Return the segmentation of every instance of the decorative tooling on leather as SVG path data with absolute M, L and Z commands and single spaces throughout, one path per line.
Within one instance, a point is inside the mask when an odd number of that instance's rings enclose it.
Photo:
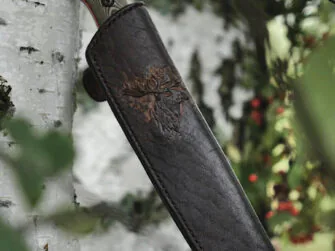
M 189 99 L 187 95 L 186 88 L 182 86 L 182 80 L 177 72 L 172 71 L 170 67 L 158 67 L 152 66 L 148 68 L 145 77 L 135 77 L 129 80 L 128 75 L 124 74 L 125 80 L 123 84 L 122 94 L 127 97 L 130 106 L 143 114 L 145 122 L 150 123 L 154 123 L 165 137 L 165 138 L 170 139 L 174 138 L 179 133 L 180 121 L 183 114 L 183 103 Z

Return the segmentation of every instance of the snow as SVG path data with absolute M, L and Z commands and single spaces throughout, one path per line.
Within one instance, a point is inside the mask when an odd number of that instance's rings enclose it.
M 79 106 L 74 118 L 73 133 L 76 147 L 78 152 L 74 167 L 75 176 L 80 180 L 80 184 L 76 184 L 79 202 L 83 205 L 92 205 L 100 201 L 118 202 L 126 193 L 146 192 L 150 191 L 152 186 L 144 170 L 125 137 L 107 103 L 100 103 L 97 109 L 86 115 Z M 169 52 L 187 85 L 191 87 L 188 79 L 191 56 L 195 49 L 199 49 L 200 56 L 203 63 L 203 69 L 202 80 L 206 83 L 205 94 L 205 101 L 207 105 L 213 108 L 217 124 L 227 138 L 232 135 L 232 127 L 224 118 L 217 90 L 221 80 L 212 74 L 220 65 L 222 58 L 232 57 L 231 43 L 237 38 L 243 39 L 242 32 L 235 30 L 230 30 L 223 32 L 223 22 L 221 18 L 215 17 L 211 11 L 207 10 L 201 13 L 192 8 L 188 8 L 185 14 L 177 19 L 167 16 L 163 16 L 155 10 L 149 10 L 153 20 L 156 25 Z M 107 233 L 96 233 L 81 239 L 81 251 L 105 250 L 168 251 L 166 250 L 181 251 L 190 250 L 184 239 L 171 219 L 155 227 L 151 227 L 146 230 L 144 235 L 137 235 L 128 231 L 122 226 L 118 224 L 110 229 Z M 81 14 L 82 41 L 81 60 L 79 64 L 80 71 L 88 66 L 84 56 L 86 47 L 96 30 L 95 24 L 88 11 L 82 7 Z M 234 91 L 234 104 L 232 111 L 236 117 L 241 116 L 242 102 L 253 95 L 239 88 Z M 217 39 L 223 34 L 223 39 Z

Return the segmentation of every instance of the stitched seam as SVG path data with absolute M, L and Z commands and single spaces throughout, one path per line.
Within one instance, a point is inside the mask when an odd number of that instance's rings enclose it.
M 156 176 L 158 183 L 161 187 L 163 191 L 174 208 L 176 213 L 179 217 L 183 223 L 185 225 L 186 229 L 193 238 L 197 245 L 199 250 L 204 250 L 202 246 L 192 230 L 188 225 L 182 214 L 178 209 L 175 203 L 171 198 L 169 193 L 163 183 L 160 175 L 153 171 L 153 175 Z M 117 13 L 103 26 L 101 28 L 98 34 L 93 39 L 89 46 L 89 50 L 93 49 L 93 48 L 98 42 L 97 40 L 101 38 L 103 34 L 102 30 L 103 31 L 108 30 L 113 23 L 135 8 L 143 6 L 143 3 L 137 3 L 126 9 L 126 8 L 121 11 Z M 143 156 L 145 160 L 152 171 L 152 166 L 147 155 L 143 150 L 132 130 L 128 124 L 129 123 L 124 123 L 124 124 L 128 130 L 129 135 L 132 139 L 139 151 Z M 125 122 L 127 122 L 127 120 L 120 111 L 119 106 L 115 99 L 111 96 L 107 94 L 113 103 L 114 107 L 118 113 L 121 119 Z M 105 83 L 107 82 L 101 70 L 100 66 L 97 62 L 95 53 L 93 53 L 93 63 L 96 65 L 98 73 Z
M 108 30 L 113 23 L 119 19 L 124 16 L 129 12 L 133 10 L 138 7 L 140 7 L 144 5 L 144 4 L 140 2 L 129 6 L 124 7 L 124 9 L 122 9 L 114 14 L 114 15 L 101 26 L 97 33 L 92 40 L 88 47 L 88 50 L 93 49 L 93 48 L 97 43 L 98 42 L 97 40 L 101 38 L 103 34 L 103 32 L 101 31 Z

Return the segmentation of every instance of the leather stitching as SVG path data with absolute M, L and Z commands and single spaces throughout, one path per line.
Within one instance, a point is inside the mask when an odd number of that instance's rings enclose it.
M 93 49 L 96 45 L 103 35 L 105 30 L 108 30 L 113 23 L 124 16 L 129 12 L 139 7 L 143 7 L 143 3 L 138 3 L 131 5 L 118 12 L 109 19 L 106 23 L 102 25 L 98 32 L 90 44 L 87 51 L 89 56 L 89 51 Z M 175 203 L 171 198 L 169 193 L 165 187 L 159 174 L 153 171 L 153 175 L 157 177 L 158 184 L 162 189 L 169 201 L 172 205 L 176 213 L 186 227 L 186 230 L 193 239 L 197 245 L 198 250 L 204 250 L 202 246 L 192 230 L 184 218 L 182 214 Z M 126 118 L 123 115 L 116 100 L 108 93 L 107 94 L 112 102 L 114 107 L 127 130 L 129 135 L 132 139 L 138 150 L 144 158 L 145 163 L 146 161 L 148 166 L 152 171 L 152 165 L 149 160 L 148 156 L 146 154 L 143 150 L 132 130 L 128 125 Z M 92 53 L 92 60 L 97 69 L 98 73 L 100 77 L 105 82 L 107 82 L 102 72 L 101 68 L 96 59 L 97 57 L 96 53 Z

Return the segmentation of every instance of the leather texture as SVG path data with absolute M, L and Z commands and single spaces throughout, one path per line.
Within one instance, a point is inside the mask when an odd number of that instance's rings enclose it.
M 102 85 L 99 84 L 92 71 L 90 68 L 88 68 L 84 71 L 83 76 L 83 85 L 86 91 L 92 99 L 96 101 L 97 102 L 102 102 L 107 101 L 105 91 L 102 86 Z
M 100 28 L 88 47 L 86 56 L 97 83 L 92 80 L 92 84 L 98 89 L 102 87 L 105 93 L 100 99 L 106 98 L 132 146 L 156 189 L 191 248 L 196 251 L 263 251 L 274 250 L 268 238 L 219 145 L 185 86 L 178 72 L 169 56 L 147 11 L 140 2 L 125 7 L 108 19 Z

